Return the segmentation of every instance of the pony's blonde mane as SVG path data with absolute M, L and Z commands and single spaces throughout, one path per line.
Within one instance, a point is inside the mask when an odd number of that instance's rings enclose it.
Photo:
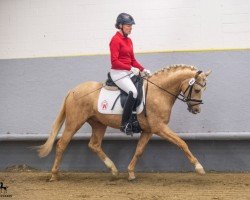
M 199 70 L 194 66 L 182 64 L 174 64 L 176 65 L 172 65 L 164 67 L 161 69 L 155 72 L 151 75 L 149 77 L 156 75 L 160 73 L 168 71 L 166 72 L 172 72 L 178 70 L 188 69 L 193 70 Z

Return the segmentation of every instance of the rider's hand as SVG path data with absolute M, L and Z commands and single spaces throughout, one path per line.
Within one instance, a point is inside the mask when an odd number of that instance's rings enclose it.
M 143 76 L 143 77 L 151 75 L 151 74 L 150 70 L 145 69 L 141 72 L 141 76 Z
M 140 71 L 138 68 L 133 67 L 132 66 L 130 71 L 133 72 L 137 77 L 139 75 Z

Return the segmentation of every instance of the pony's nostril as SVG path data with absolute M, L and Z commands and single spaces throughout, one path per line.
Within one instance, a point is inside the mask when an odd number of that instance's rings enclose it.
M 194 108 L 193 111 L 195 113 L 200 113 L 200 109 L 198 108 Z

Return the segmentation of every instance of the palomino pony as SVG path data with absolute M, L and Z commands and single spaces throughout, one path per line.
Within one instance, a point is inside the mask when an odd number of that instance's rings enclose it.
M 147 144 L 153 133 L 164 139 L 168 140 L 182 149 L 189 160 L 194 166 L 197 173 L 204 174 L 205 172 L 202 166 L 194 155 L 192 154 L 187 145 L 181 138 L 168 127 L 171 111 L 176 99 L 181 99 L 187 103 L 189 111 L 195 114 L 200 112 L 201 97 L 206 85 L 206 78 L 212 71 L 204 72 L 198 71 L 195 67 L 183 65 L 176 65 L 161 69 L 147 78 L 147 83 L 143 86 L 147 88 L 146 104 L 144 110 L 147 113 L 142 112 L 138 117 L 142 130 L 136 149 L 135 153 L 128 167 L 129 180 L 135 179 L 135 166 L 139 157 L 143 152 Z M 91 150 L 96 153 L 99 157 L 111 171 L 114 176 L 118 176 L 118 170 L 114 164 L 104 152 L 101 147 L 102 142 L 107 126 L 119 129 L 121 122 L 121 115 L 114 115 L 102 114 L 98 112 L 97 108 L 98 96 L 103 83 L 95 82 L 87 82 L 79 85 L 69 91 L 63 102 L 60 112 L 53 125 L 51 133 L 45 144 L 38 147 L 38 152 L 40 157 L 46 157 L 50 152 L 57 135 L 65 120 L 65 128 L 61 137 L 58 141 L 56 147 L 56 154 L 54 164 L 52 168 L 52 174 L 50 181 L 58 180 L 58 173 L 63 153 L 73 136 L 82 126 L 87 121 L 92 128 L 92 134 L 88 145 Z M 182 93 L 182 99 L 178 96 Z

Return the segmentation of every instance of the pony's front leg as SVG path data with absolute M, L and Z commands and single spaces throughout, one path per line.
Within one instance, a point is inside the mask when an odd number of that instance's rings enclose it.
M 135 179 L 135 175 L 134 171 L 135 169 L 136 163 L 138 159 L 142 154 L 145 148 L 145 147 L 152 135 L 152 133 L 148 133 L 142 132 L 137 145 L 135 153 L 128 167 L 128 173 L 129 175 L 128 180 L 133 180 Z
M 162 126 L 161 124 L 159 131 L 155 132 L 157 133 L 154 133 L 165 139 L 175 144 L 184 151 L 185 154 L 188 158 L 191 164 L 193 164 L 195 168 L 195 171 L 199 174 L 205 174 L 205 172 L 202 166 L 197 159 L 193 155 L 190 151 L 186 143 L 175 133 L 166 125 L 164 123 Z

